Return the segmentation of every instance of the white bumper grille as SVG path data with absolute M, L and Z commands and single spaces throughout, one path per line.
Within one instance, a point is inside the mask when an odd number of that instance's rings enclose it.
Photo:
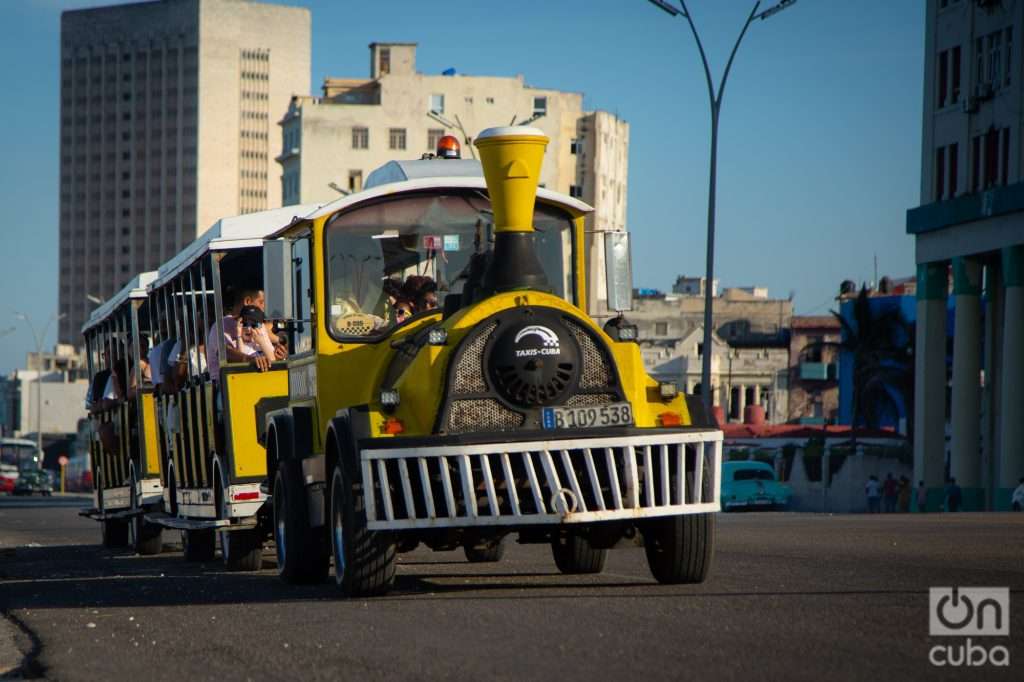
M 539 441 L 514 443 L 361 450 L 361 461 L 368 527 L 375 530 L 510 525 L 580 523 L 720 511 L 719 487 L 722 453 L 722 434 L 719 430 L 604 438 Z

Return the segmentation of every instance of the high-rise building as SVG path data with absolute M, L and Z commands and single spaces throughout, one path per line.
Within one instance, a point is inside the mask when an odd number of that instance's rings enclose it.
M 906 229 L 914 237 L 917 263 L 914 428 L 914 479 L 926 482 L 930 511 L 942 504 L 947 474 L 956 479 L 963 492 L 964 510 L 1009 509 L 1011 492 L 1024 475 L 1024 302 L 1024 175 L 1021 161 L 1024 88 L 1021 53 L 1024 19 L 1017 4 L 984 0 L 928 0 L 926 13 L 923 94 L 921 205 L 908 211 Z M 948 318 L 954 320 L 952 359 L 949 363 L 946 329 Z M 950 318 L 947 309 L 950 273 L 955 311 Z
M 294 92 L 307 92 L 310 79 L 311 20 L 309 10 L 241 0 L 163 0 L 64 12 L 61 27 L 60 264 L 59 310 L 65 315 L 60 324 L 59 340 L 78 344 L 80 329 L 98 299 L 109 297 L 138 272 L 155 268 L 221 217 L 280 206 L 281 196 L 274 155 L 278 143 L 276 121 Z
M 450 133 L 463 141 L 463 158 L 473 158 L 472 140 L 482 129 L 523 122 L 542 130 L 550 139 L 541 176 L 542 186 L 582 199 L 596 208 L 587 219 L 587 276 L 592 315 L 604 312 L 604 242 L 595 233 L 625 230 L 629 124 L 606 111 L 584 112 L 582 93 L 536 88 L 525 83 L 522 76 L 472 76 L 453 73 L 426 74 L 416 71 L 416 44 L 404 43 L 371 43 L 369 78 L 326 78 L 321 96 L 295 95 L 281 121 L 283 145 L 278 159 L 284 205 L 332 200 L 341 192 L 359 191 L 369 172 L 391 160 L 415 158 L 435 151 L 439 138 Z

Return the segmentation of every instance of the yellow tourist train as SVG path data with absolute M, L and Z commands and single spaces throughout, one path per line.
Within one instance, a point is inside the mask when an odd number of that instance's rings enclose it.
M 486 130 L 474 141 L 482 161 L 461 160 L 454 138 L 444 138 L 437 157 L 390 162 L 369 175 L 365 188 L 325 205 L 291 207 L 224 220 L 158 271 L 146 285 L 147 325 L 126 331 L 129 346 L 142 334 L 165 375 L 153 401 L 160 476 L 160 509 L 127 506 L 141 524 L 183 530 L 186 559 L 211 560 L 218 542 L 229 569 L 257 569 L 267 539 L 275 546 L 278 572 L 288 582 L 322 581 L 331 574 L 343 595 L 381 594 L 393 585 L 396 553 L 424 545 L 437 551 L 462 547 L 469 561 L 498 561 L 510 533 L 522 543 L 549 543 L 556 566 L 565 574 L 600 572 L 609 548 L 643 543 L 653 577 L 664 583 L 704 581 L 714 552 L 714 514 L 718 510 L 722 436 L 696 400 L 645 374 L 634 328 L 618 316 L 602 327 L 586 314 L 584 216 L 593 209 L 576 199 L 537 186 L 548 139 L 537 129 L 520 126 Z M 610 308 L 628 310 L 628 243 L 621 233 L 606 239 Z

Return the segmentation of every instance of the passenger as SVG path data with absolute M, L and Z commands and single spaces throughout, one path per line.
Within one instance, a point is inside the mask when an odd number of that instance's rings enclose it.
M 238 324 L 237 317 L 241 304 L 241 300 L 231 288 L 224 293 L 225 315 L 222 320 L 225 353 L 228 362 L 240 362 L 247 361 L 247 358 L 238 354 Z M 217 339 L 218 329 L 218 323 L 213 323 L 208 331 L 206 349 L 207 363 L 213 382 L 220 382 L 220 346 Z
M 272 322 L 265 320 L 266 301 L 264 291 L 260 289 L 246 289 L 239 292 L 238 300 L 239 312 L 248 306 L 258 308 L 263 319 L 263 327 L 273 347 L 273 354 L 268 356 L 272 361 L 285 359 L 288 355 L 287 347 L 279 337 L 275 330 Z
M 164 366 L 166 362 L 166 356 L 173 345 L 173 341 L 168 338 L 166 321 L 162 318 L 159 323 L 159 338 L 163 339 L 160 343 L 153 344 L 146 355 L 146 360 L 149 366 L 150 378 L 151 383 L 155 391 L 159 391 L 160 385 L 163 380 L 164 371 Z
M 400 299 L 396 299 L 393 304 L 393 308 L 395 315 L 395 321 L 398 325 L 402 324 L 414 314 L 415 306 L 413 302 L 407 299 L 402 298 Z

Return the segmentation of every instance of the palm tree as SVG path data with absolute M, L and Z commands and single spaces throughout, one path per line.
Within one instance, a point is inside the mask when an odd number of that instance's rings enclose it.
M 847 319 L 835 311 L 831 311 L 841 326 L 841 342 L 820 341 L 809 344 L 804 350 L 831 348 L 851 355 L 853 362 L 852 404 L 851 427 L 862 425 L 869 428 L 879 428 L 886 414 L 899 415 L 901 401 L 907 417 L 913 413 L 913 326 L 906 321 L 898 308 L 871 309 L 869 290 L 863 286 L 853 304 L 851 319 Z M 907 418 L 908 426 L 913 419 Z

